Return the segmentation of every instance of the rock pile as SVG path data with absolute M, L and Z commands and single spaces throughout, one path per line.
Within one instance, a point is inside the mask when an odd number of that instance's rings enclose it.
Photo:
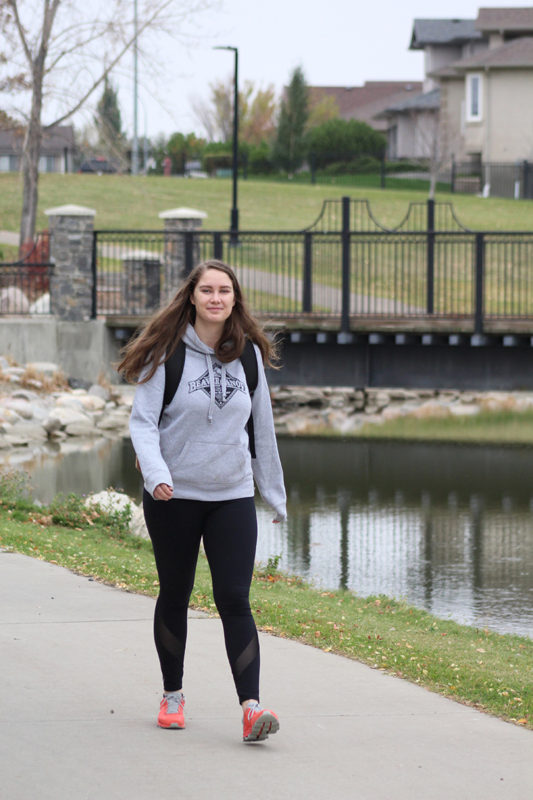
M 106 387 L 96 384 L 83 388 L 67 388 L 46 392 L 47 381 L 59 373 L 59 367 L 54 364 L 42 363 L 28 364 L 24 367 L 12 366 L 0 356 L 1 381 L 0 388 L 0 450 L 20 446 L 38 446 L 48 441 L 59 441 L 72 437 L 128 436 L 128 424 L 132 398 L 132 394 L 115 387 Z
M 421 419 L 431 417 L 473 416 L 483 411 L 506 411 L 519 412 L 533 408 L 533 392 L 462 392 L 454 390 L 434 390 L 430 389 L 410 390 L 395 388 L 391 389 L 281 386 L 271 390 L 276 430 L 279 434 L 299 435 L 311 434 L 330 429 L 343 433 L 357 432 L 365 424 L 379 424 L 386 421 L 408 416 Z

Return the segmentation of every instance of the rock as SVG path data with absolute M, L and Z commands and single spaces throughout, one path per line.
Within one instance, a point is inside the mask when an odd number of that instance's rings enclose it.
M 48 406 L 44 406 L 38 403 L 32 403 L 31 406 L 33 414 L 33 419 L 38 420 L 41 424 L 48 419 L 50 411 Z
M 119 401 L 121 406 L 127 409 L 128 413 L 130 413 L 132 408 L 133 402 L 133 394 L 121 394 L 120 397 L 120 401 Z
M 101 399 L 105 402 L 109 401 L 110 395 L 109 390 L 99 384 L 92 384 L 88 390 L 88 394 L 92 396 L 97 397 Z
M 90 381 L 82 379 L 74 378 L 68 378 L 68 384 L 72 389 L 76 389 L 81 388 L 87 391 L 91 385 Z
M 416 400 L 418 397 L 416 391 L 399 388 L 388 389 L 388 393 L 391 400 L 392 401 L 404 402 Z
M 148 539 L 149 537 L 146 527 L 142 507 L 136 505 L 126 494 L 111 490 L 107 490 L 88 496 L 85 502 L 86 507 L 97 505 L 104 511 L 108 513 L 119 512 L 129 509 L 131 511 L 130 532 L 133 535 Z
M 103 415 L 103 418 L 99 420 L 98 427 L 102 430 L 117 430 L 129 425 L 129 414 L 119 410 Z
M 51 411 L 49 416 L 43 425 L 48 431 L 53 419 L 60 421 L 60 427 L 65 427 L 70 424 L 77 423 L 84 423 L 89 419 L 87 415 L 80 410 L 67 407 L 56 406 Z
M 413 411 L 409 415 L 419 419 L 428 418 L 442 418 L 450 416 L 450 408 L 444 404 L 436 400 L 428 400 Z
M 22 418 L 28 420 L 33 417 L 33 412 L 31 403 L 24 399 L 20 398 L 9 397 L 2 400 L 2 406 L 15 412 Z
M 5 376 L 9 378 L 14 377 L 20 378 L 25 372 L 25 368 L 21 367 L 12 366 L 8 366 L 3 372 Z
M 7 314 L 28 314 L 30 306 L 28 300 L 23 292 L 16 287 L 12 286 L 4 288 L 0 292 L 0 313 Z
M 84 410 L 91 412 L 102 411 L 105 407 L 106 404 L 104 399 L 95 395 L 85 394 L 84 396 L 79 398 L 79 399 Z
M 60 429 L 56 429 L 49 431 L 49 439 L 55 441 L 53 442 L 58 442 L 64 440 L 68 438 L 66 432 Z
M 408 412 L 405 411 L 404 406 L 398 405 L 392 405 L 382 410 L 381 415 L 384 421 L 389 421 L 397 419 L 406 416 Z
M 69 436 L 89 436 L 96 435 L 98 431 L 97 430 L 93 420 L 89 419 L 85 421 L 73 422 L 66 425 L 64 431 Z
M 77 397 L 72 394 L 60 394 L 56 399 L 56 408 L 61 407 L 73 409 L 78 410 L 82 410 L 83 404 L 81 398 Z
M 131 534 L 145 539 L 149 539 L 149 535 L 147 530 L 142 507 L 134 505 L 132 513 L 132 517 L 130 525 L 130 530 Z
M 354 390 L 354 397 L 353 406 L 354 410 L 359 411 L 363 410 L 365 405 L 366 399 L 364 390 Z
M 0 423 L 11 423 L 13 424 L 22 418 L 18 414 L 15 410 L 6 407 L 0 406 Z
M 126 494 L 110 490 L 105 490 L 98 493 L 89 495 L 84 502 L 87 507 L 98 505 L 103 511 L 110 512 L 123 511 L 135 505 L 131 499 Z
M 458 403 L 450 406 L 449 410 L 452 416 L 474 416 L 480 412 L 480 406 L 472 404 L 465 405 Z
M 12 427 L 11 431 L 5 435 L 6 440 L 13 445 L 27 445 L 33 443 L 37 443 L 45 441 L 47 437 L 47 433 L 41 425 L 36 423 L 21 421 Z
M 61 420 L 56 416 L 48 416 L 42 423 L 43 428 L 50 436 L 61 430 L 62 426 Z
M 37 361 L 39 362 L 30 362 L 26 364 L 26 368 L 36 372 L 43 375 L 48 378 L 52 378 L 55 374 L 61 374 L 61 369 L 57 363 L 51 362 Z
M 17 399 L 21 398 L 29 402 L 38 400 L 39 396 L 35 392 L 25 389 L 20 388 L 12 392 L 11 397 Z
M 30 314 L 50 314 L 50 293 L 44 293 L 30 305 L 29 310 Z

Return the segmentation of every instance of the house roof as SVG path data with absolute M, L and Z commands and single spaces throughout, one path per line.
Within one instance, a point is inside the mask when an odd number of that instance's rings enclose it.
M 350 87 L 314 86 L 308 88 L 310 105 L 314 105 L 327 97 L 333 97 L 339 107 L 339 116 L 343 119 L 351 119 L 355 118 L 377 127 L 373 119 L 380 112 L 389 105 L 411 95 L 420 93 L 422 86 L 422 82 L 412 81 L 370 81 L 361 86 Z
M 415 19 L 409 49 L 424 49 L 425 46 L 433 44 L 448 45 L 458 44 L 474 40 L 481 40 L 484 36 L 476 27 L 476 20 L 470 19 Z
M 40 151 L 41 155 L 51 155 L 62 154 L 65 148 L 72 150 L 75 144 L 74 135 L 74 128 L 70 125 L 58 126 L 43 131 L 42 143 Z M 22 148 L 25 130 L 22 126 L 14 128 L 0 130 L 0 153 L 7 154 L 21 154 Z
M 478 17 L 475 23 L 476 29 L 487 33 L 494 32 L 504 32 L 509 33 L 516 32 L 533 31 L 533 7 L 523 7 L 503 8 L 480 8 L 478 12 Z
M 460 60 L 432 74 L 436 77 L 444 78 L 449 77 L 456 77 L 464 71 L 474 69 L 494 69 L 533 68 L 533 37 L 520 37 L 509 41 L 498 47 L 484 50 L 474 55 Z
M 380 116 L 387 116 L 398 113 L 407 113 L 411 111 L 438 110 L 440 107 L 440 89 L 436 88 L 428 92 L 421 93 L 389 106 L 382 112 Z

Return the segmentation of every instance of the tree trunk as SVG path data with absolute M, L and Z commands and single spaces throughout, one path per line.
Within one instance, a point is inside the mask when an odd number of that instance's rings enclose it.
M 39 46 L 33 54 L 28 42 L 18 12 L 16 2 L 11 3 L 22 46 L 25 52 L 31 74 L 32 92 L 31 111 L 23 147 L 22 157 L 23 199 L 20 228 L 20 252 L 22 256 L 32 249 L 35 233 L 38 198 L 39 165 L 42 137 L 42 126 L 41 121 L 43 90 L 46 57 L 55 16 L 61 0 L 44 0 L 44 15 Z
M 32 115 L 27 129 L 23 147 L 22 162 L 23 191 L 20 230 L 20 249 L 21 257 L 32 249 L 35 233 L 38 198 L 39 161 L 42 137 L 42 129 L 40 119 L 40 108 L 38 116 L 34 116 L 32 108 Z

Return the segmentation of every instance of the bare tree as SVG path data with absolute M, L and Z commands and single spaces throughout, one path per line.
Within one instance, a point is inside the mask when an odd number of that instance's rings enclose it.
M 275 131 L 276 104 L 274 86 L 269 86 L 265 89 L 256 89 L 252 81 L 245 81 L 239 92 L 239 123 L 240 139 L 251 144 L 258 144 L 263 140 L 268 140 Z M 226 80 L 219 80 L 209 85 L 210 96 L 208 101 L 196 98 L 192 100 L 192 107 L 197 120 L 206 132 L 208 141 L 230 142 L 233 134 L 233 101 L 234 93 L 233 76 Z
M 0 52 L 0 91 L 8 96 L 14 108 L 8 111 L 24 122 L 25 132 L 22 154 L 23 198 L 20 229 L 21 245 L 34 238 L 38 199 L 39 161 L 43 131 L 57 126 L 82 109 L 133 45 L 147 31 L 173 35 L 174 39 L 186 36 L 184 29 L 188 20 L 209 7 L 209 0 L 139 0 L 136 27 L 133 22 L 133 3 L 129 0 L 99 0 L 92 4 L 78 0 L 0 0 L 0 31 L 3 35 L 4 52 Z M 55 109 L 55 119 L 43 126 L 42 116 L 45 105 L 48 116 Z

